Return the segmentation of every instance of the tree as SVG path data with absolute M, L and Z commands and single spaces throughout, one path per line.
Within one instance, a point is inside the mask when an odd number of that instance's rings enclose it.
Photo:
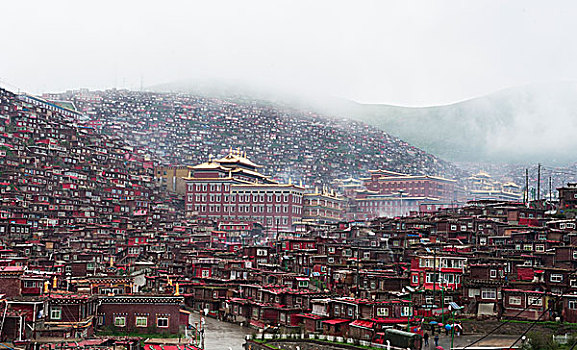
M 541 332 L 530 332 L 527 334 L 527 338 L 521 349 L 524 350 L 557 350 L 561 349 L 559 344 L 553 340 L 552 334 L 548 334 Z

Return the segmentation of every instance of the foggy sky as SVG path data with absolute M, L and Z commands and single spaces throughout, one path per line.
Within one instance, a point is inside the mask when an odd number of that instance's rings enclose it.
M 274 87 L 304 94 L 318 94 L 342 97 L 364 102 L 419 106 L 449 103 L 492 92 L 503 88 L 533 83 L 577 79 L 577 47 L 574 36 L 577 31 L 577 3 L 573 1 L 490 1 L 486 0 L 426 1 L 246 1 L 8 1 L 0 5 L 0 86 L 37 93 L 85 87 L 90 88 L 128 87 L 133 89 L 184 79 L 220 79 Z

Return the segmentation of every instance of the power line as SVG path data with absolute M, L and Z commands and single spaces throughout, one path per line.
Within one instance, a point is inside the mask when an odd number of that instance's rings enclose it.
M 537 323 L 545 314 L 547 312 L 551 309 L 553 305 L 551 305 L 545 310 L 544 310 L 538 318 L 532 322 L 532 324 L 523 332 L 519 338 L 518 338 L 512 343 L 511 347 L 513 346 L 527 334 Z M 557 300 L 557 298 L 555 298 L 555 303 Z
M 485 339 L 505 325 L 509 323 L 513 319 L 520 315 L 521 313 L 525 311 L 540 299 L 535 298 L 532 302 L 510 319 L 509 319 L 504 322 L 500 324 L 488 333 L 482 337 L 462 348 L 463 350 Z

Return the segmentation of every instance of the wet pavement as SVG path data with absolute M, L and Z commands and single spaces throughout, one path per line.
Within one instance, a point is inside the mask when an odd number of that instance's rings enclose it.
M 494 334 L 472 345 L 472 343 L 478 340 L 484 336 L 482 335 L 463 335 L 459 337 L 454 337 L 454 348 L 461 348 L 467 346 L 480 347 L 503 346 L 507 347 L 512 346 L 515 342 L 519 336 L 507 335 L 496 335 Z M 451 343 L 451 337 L 444 334 L 440 336 L 439 345 L 445 349 L 451 349 L 450 345 Z M 423 346 L 422 350 L 435 349 L 434 341 L 431 337 L 429 340 L 430 343 L 429 346 Z
M 220 321 L 210 317 L 205 317 L 205 350 L 242 350 L 246 335 L 251 334 L 251 329 L 239 326 L 235 324 Z M 199 322 L 201 316 L 197 313 L 191 314 L 192 324 L 195 322 Z
M 249 328 L 241 327 L 235 324 L 220 321 L 210 317 L 205 317 L 205 350 L 242 350 L 246 335 L 250 334 L 255 331 Z M 473 346 L 511 346 L 517 338 L 517 336 L 505 335 L 492 335 Z M 469 345 L 483 336 L 481 335 L 463 335 L 454 339 L 454 347 L 463 347 Z M 450 349 L 451 337 L 442 334 L 439 340 L 439 345 L 446 349 Z M 200 322 L 200 315 L 194 312 L 191 316 L 191 323 Z M 431 336 L 429 346 L 423 346 L 423 350 L 435 349 L 434 342 Z

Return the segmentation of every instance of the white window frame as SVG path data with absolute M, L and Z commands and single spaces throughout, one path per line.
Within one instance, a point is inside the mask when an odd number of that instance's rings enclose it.
M 50 310 L 50 319 L 53 320 L 61 320 L 62 316 L 62 308 L 60 307 L 51 307 Z
M 481 299 L 487 300 L 491 300 L 496 299 L 497 295 L 496 296 L 496 291 L 493 289 L 482 289 L 481 292 Z
M 164 317 L 157 317 L 157 321 L 156 324 L 158 328 L 169 328 L 170 322 L 169 323 L 169 319 L 170 318 L 162 316 Z M 158 323 L 162 320 L 166 320 L 166 326 L 162 326 Z
M 114 326 L 117 327 L 126 327 L 126 316 L 115 316 L 114 319 Z M 122 322 L 119 322 L 120 321 Z
M 411 307 L 409 306 L 402 306 L 401 311 L 401 317 L 410 316 L 411 312 Z
M 377 317 L 388 317 L 389 315 L 389 308 L 383 307 L 381 308 L 377 308 Z
M 542 306 L 542 299 L 541 297 L 529 296 L 527 298 L 527 307 Z
M 551 274 L 550 277 L 550 282 L 555 283 L 559 283 L 563 281 L 563 275 L 561 274 Z
M 148 316 L 136 316 L 135 321 L 135 326 L 138 327 L 147 327 Z M 144 324 L 139 324 L 139 321 L 141 321 L 144 320 Z
M 468 296 L 469 298 L 473 298 L 480 295 L 480 290 L 475 288 L 472 288 L 468 289 Z

